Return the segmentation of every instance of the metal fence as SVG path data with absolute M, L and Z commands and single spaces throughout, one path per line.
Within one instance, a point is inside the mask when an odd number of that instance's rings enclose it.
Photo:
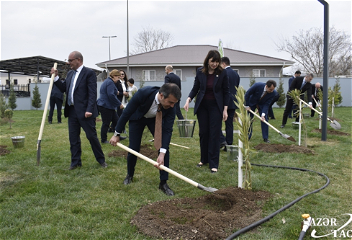
M 23 84 L 19 85 L 15 85 L 13 86 L 16 97 L 30 97 L 30 84 Z M 6 84 L 7 85 L 0 85 L 0 90 L 2 94 L 6 97 L 8 97 L 10 92 L 10 85 Z

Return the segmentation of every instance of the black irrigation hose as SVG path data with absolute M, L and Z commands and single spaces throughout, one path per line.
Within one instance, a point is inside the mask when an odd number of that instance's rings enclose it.
M 256 227 L 269 220 L 279 213 L 287 209 L 299 201 L 303 198 L 313 193 L 319 192 L 321 190 L 325 188 L 329 185 L 330 181 L 330 180 L 325 174 L 317 172 L 312 170 L 300 168 L 292 167 L 281 166 L 267 165 L 257 164 L 251 163 L 251 165 L 256 166 L 268 167 L 277 168 L 283 168 L 287 169 L 304 171 L 313 172 L 318 174 L 326 178 L 326 184 L 322 187 L 306 194 L 305 194 L 291 202 L 275 212 L 266 217 L 239 230 L 226 238 L 226 240 L 231 240 L 240 235 Z

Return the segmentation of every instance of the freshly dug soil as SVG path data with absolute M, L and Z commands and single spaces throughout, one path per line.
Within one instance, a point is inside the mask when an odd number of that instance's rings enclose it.
M 148 144 L 143 144 L 145 145 L 141 145 L 141 147 L 139 153 L 147 157 L 152 159 L 156 159 L 158 157 L 158 153 L 153 146 L 154 145 Z M 107 155 L 110 157 L 123 157 L 127 159 L 127 156 L 128 152 L 122 149 L 118 149 L 120 150 L 114 150 Z
M 348 133 L 347 133 L 334 130 L 329 130 L 328 128 L 327 133 L 327 134 L 336 135 L 344 136 L 348 136 L 352 134 Z M 321 129 L 313 129 L 312 132 L 320 132 L 320 133 L 322 132 Z
M 314 151 L 306 147 L 302 146 L 293 145 L 275 144 L 271 144 L 263 143 L 253 147 L 257 150 L 260 150 L 264 152 L 275 153 L 279 153 L 286 152 L 295 153 L 314 154 Z
M 207 239 L 211 240 L 220 239 L 224 239 L 230 235 L 235 231 L 249 225 L 263 217 L 261 207 L 270 197 L 270 193 L 263 191 L 255 191 L 245 190 L 235 187 L 229 187 L 231 188 L 221 189 L 213 193 L 208 194 L 199 198 L 193 198 L 173 199 L 149 204 L 141 208 L 133 218 L 130 223 L 136 226 L 140 232 L 151 237 L 167 239 L 197 239 L 202 240 Z
M 0 145 L 0 156 L 6 155 L 7 154 L 11 152 L 5 148 L 7 148 L 8 147 L 4 145 Z

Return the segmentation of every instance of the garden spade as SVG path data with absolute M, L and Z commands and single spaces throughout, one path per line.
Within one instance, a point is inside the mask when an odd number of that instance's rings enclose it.
M 330 121 L 330 125 L 333 129 L 337 130 L 341 129 L 341 125 L 335 120 L 331 120 L 331 119 L 327 117 L 327 120 Z M 319 114 L 321 117 L 323 114 L 317 110 L 313 108 L 311 109 L 313 110 Z M 300 101 L 306 105 L 309 106 L 309 104 L 304 101 L 303 100 L 299 98 Z
M 51 76 L 51 78 L 49 86 L 46 100 L 43 115 L 41 125 L 38 138 L 37 145 L 37 165 L 41 164 L 40 163 L 41 147 L 41 140 L 43 132 L 45 122 L 47 113 L 48 106 L 50 99 L 51 92 L 53 84 L 54 78 L 55 78 L 55 74 L 54 72 Z M 57 68 L 57 63 L 54 63 L 53 69 L 56 70 Z
M 269 126 L 277 132 L 283 137 L 291 141 L 296 142 L 296 141 L 293 137 L 286 134 L 284 134 L 274 127 L 269 123 L 268 122 L 264 120 L 263 122 Z M 260 119 L 261 119 L 261 117 L 250 109 L 248 110 L 254 115 Z
M 202 190 L 210 192 L 214 192 L 218 190 L 218 189 L 210 187 L 206 187 L 184 176 L 162 165 L 160 165 L 159 168 L 173 175 L 190 184 Z M 137 152 L 122 144 L 118 142 L 117 145 L 118 146 L 123 149 L 144 160 L 150 163 L 155 166 L 158 164 L 157 162 Z

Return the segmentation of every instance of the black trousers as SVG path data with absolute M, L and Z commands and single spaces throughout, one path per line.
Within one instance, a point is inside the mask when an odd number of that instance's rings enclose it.
M 77 117 L 76 110 L 75 112 L 74 106 L 70 106 L 69 109 L 68 125 L 71 155 L 71 167 L 78 166 L 82 166 L 81 157 L 82 150 L 81 147 L 81 141 L 80 137 L 81 127 L 85 131 L 87 139 L 89 140 L 92 149 L 96 159 L 100 164 L 105 162 L 105 158 L 99 141 L 97 137 L 96 126 L 96 118 L 91 117 L 82 119 Z
M 225 122 L 225 128 L 226 138 L 224 135 L 221 130 L 220 134 L 220 144 L 224 142 L 225 142 L 229 145 L 232 145 L 233 143 L 233 120 L 235 112 L 235 109 L 227 109 L 228 117 L 226 121 Z
M 180 101 L 178 101 L 175 105 L 176 111 L 176 115 L 179 120 L 185 119 L 184 118 L 181 112 L 180 107 Z
M 103 142 L 107 141 L 107 133 L 111 122 L 111 128 L 114 129 L 115 129 L 117 122 L 119 118 L 115 110 L 102 107 L 103 106 L 98 106 L 99 111 L 101 115 L 102 120 L 101 133 L 101 141 Z
M 200 146 L 201 154 L 201 163 L 205 164 L 209 163 L 209 169 L 218 168 L 219 164 L 220 146 L 220 135 L 222 124 L 222 112 L 220 112 L 217 105 L 216 100 L 205 100 L 203 99 L 199 107 L 197 112 L 197 116 L 199 127 Z
M 130 148 L 138 152 L 140 151 L 141 140 L 145 126 L 147 126 L 152 135 L 154 136 L 155 126 L 155 118 L 144 118 L 137 120 L 130 120 L 129 123 L 129 148 Z M 137 161 L 137 157 L 134 155 L 130 153 L 128 153 L 127 160 L 127 172 L 129 176 L 133 177 Z M 168 172 L 160 170 L 159 171 L 160 179 L 161 181 L 166 180 L 168 180 Z M 168 148 L 164 158 L 164 165 L 165 167 L 169 167 L 169 150 Z
M 61 122 L 62 108 L 63 103 L 63 99 L 62 99 L 55 97 L 50 97 L 50 107 L 48 119 L 49 122 L 52 122 L 53 113 L 56 105 L 57 109 L 57 118 L 58 122 Z
M 294 104 L 294 102 L 292 98 L 288 98 L 286 104 L 286 105 L 283 116 L 282 125 L 285 125 L 287 123 L 287 119 L 289 114 L 292 110 L 292 108 Z M 299 116 L 298 114 L 295 121 L 298 122 L 299 120 Z

